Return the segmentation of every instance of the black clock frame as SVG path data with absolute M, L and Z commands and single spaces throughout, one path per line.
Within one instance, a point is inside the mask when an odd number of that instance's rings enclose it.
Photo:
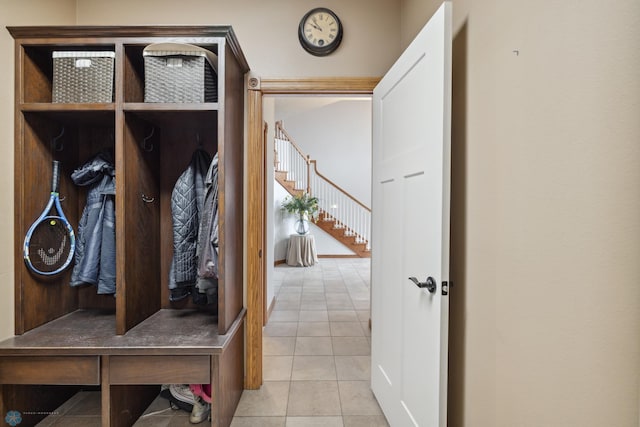
M 330 9 L 323 7 L 319 7 L 311 10 L 304 15 L 299 23 L 298 32 L 298 36 L 301 46 L 309 53 L 315 56 L 327 56 L 336 50 L 341 43 L 343 35 L 343 27 L 341 22 L 337 15 Z M 331 43 L 321 47 L 310 44 L 304 35 L 304 25 L 308 17 L 318 12 L 324 12 L 332 16 L 336 21 L 338 25 L 338 29 L 336 37 Z

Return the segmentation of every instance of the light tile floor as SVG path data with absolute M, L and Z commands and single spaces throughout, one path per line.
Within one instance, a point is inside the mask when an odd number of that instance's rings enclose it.
M 260 390 L 244 390 L 231 427 L 389 427 L 370 389 L 370 367 L 369 292 L 370 264 L 369 259 L 323 259 L 312 267 L 290 267 L 282 264 L 275 269 L 275 283 L 276 301 L 268 323 L 264 330 L 263 347 L 263 365 L 264 383 Z M 40 427 L 57 426 L 100 427 L 100 391 L 84 391 L 77 394 L 39 424 Z M 190 426 L 188 412 L 170 410 L 167 400 L 158 397 L 136 423 L 135 427 L 175 427 Z
M 264 330 L 263 347 L 263 371 L 264 383 L 260 390 L 244 390 L 231 427 L 261 426 L 272 427 L 375 427 L 388 425 L 370 389 L 370 332 L 369 328 L 370 260 L 346 258 L 332 259 L 322 258 L 318 264 L 305 268 L 282 265 L 275 268 L 275 283 L 276 301 L 268 323 Z

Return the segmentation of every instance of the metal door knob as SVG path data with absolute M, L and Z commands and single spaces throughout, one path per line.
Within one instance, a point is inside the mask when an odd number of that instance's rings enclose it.
M 437 286 L 436 281 L 433 277 L 429 276 L 426 280 L 425 282 L 420 282 L 414 277 L 409 277 L 409 281 L 410 279 L 414 284 L 420 288 L 425 288 L 431 293 L 435 293 L 436 291 Z

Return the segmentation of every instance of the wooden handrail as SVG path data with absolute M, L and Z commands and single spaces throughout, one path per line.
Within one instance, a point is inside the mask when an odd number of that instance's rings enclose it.
M 342 193 L 356 203 L 369 212 L 371 212 L 371 209 L 358 200 L 331 180 L 319 172 L 317 168 L 317 160 L 309 160 L 309 162 L 313 164 L 315 174 L 323 179 L 333 186 Z
M 305 154 L 303 152 L 300 148 L 293 140 L 287 132 L 283 129 L 282 125 L 282 121 L 278 121 L 275 123 L 276 131 L 277 132 L 281 132 L 285 136 L 288 141 L 296 150 L 303 158 L 307 159 L 307 164 L 309 164 L 308 156 Z

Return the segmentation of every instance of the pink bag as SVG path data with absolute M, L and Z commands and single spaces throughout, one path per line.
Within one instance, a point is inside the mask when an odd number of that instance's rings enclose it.
M 194 395 L 199 396 L 207 403 L 211 403 L 211 385 L 209 384 L 190 384 L 189 386 Z

